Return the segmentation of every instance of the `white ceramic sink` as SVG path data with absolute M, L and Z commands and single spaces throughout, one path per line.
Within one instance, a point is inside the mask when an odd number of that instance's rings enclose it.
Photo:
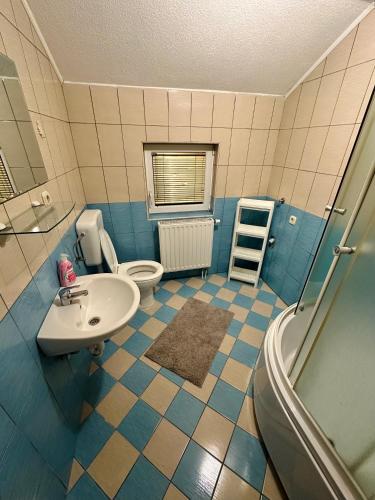
M 115 334 L 130 321 L 138 309 L 140 298 L 139 290 L 136 284 L 130 280 L 115 274 L 106 274 L 105 273 L 78 277 L 75 284 L 80 286 L 72 291 L 88 290 L 88 295 L 75 298 L 70 305 L 61 305 L 59 295 L 57 295 L 50 308 L 38 334 L 37 339 L 39 345 L 45 354 L 49 356 L 67 354 L 98 343 L 109 338 Z

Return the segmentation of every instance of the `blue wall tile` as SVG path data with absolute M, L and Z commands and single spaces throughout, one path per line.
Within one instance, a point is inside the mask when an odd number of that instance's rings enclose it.
M 74 451 L 78 426 L 90 359 L 86 350 L 69 358 L 47 358 L 38 348 L 36 338 L 40 327 L 59 287 L 56 263 L 61 252 L 66 252 L 73 258 L 73 245 L 76 238 L 74 224 L 66 233 L 50 256 L 43 264 L 0 323 L 0 361 L 2 368 L 0 378 L 0 433 L 8 425 L 2 421 L 10 417 L 12 429 L 9 433 L 9 438 L 15 435 L 16 444 L 11 441 L 7 447 L 0 450 L 0 496 L 6 498 L 38 497 L 43 498 L 60 498 L 64 497 Z M 82 262 L 80 268 L 75 267 L 77 274 L 87 274 L 87 267 Z M 2 433 L 0 439 L 0 448 L 5 446 Z M 109 214 L 109 207 L 103 211 Z

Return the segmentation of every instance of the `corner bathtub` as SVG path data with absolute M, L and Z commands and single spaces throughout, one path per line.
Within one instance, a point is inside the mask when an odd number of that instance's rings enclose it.
M 257 363 L 254 384 L 254 400 L 257 422 L 269 454 L 287 494 L 291 500 L 309 500 L 342 499 L 349 500 L 363 498 L 344 465 L 304 406 L 290 382 L 287 375 L 305 331 L 299 324 L 299 317 L 294 315 L 295 303 L 281 313 L 273 322 L 269 328 Z

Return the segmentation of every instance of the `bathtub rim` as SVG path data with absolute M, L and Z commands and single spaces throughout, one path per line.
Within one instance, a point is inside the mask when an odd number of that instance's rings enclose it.
M 295 316 L 294 314 L 297 304 L 293 304 L 279 314 L 274 320 L 267 331 L 262 349 L 268 376 L 274 392 L 282 407 L 317 466 L 322 472 L 327 482 L 337 496 L 349 500 L 367 499 L 364 494 L 352 477 L 346 466 L 334 449 L 304 405 L 294 389 L 287 375 L 282 354 L 282 340 L 288 324 Z

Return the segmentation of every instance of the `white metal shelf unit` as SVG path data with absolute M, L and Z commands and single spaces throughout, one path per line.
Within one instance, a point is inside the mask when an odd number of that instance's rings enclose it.
M 232 278 L 254 284 L 254 286 L 257 286 L 268 240 L 268 236 L 273 214 L 274 206 L 274 202 L 270 201 L 253 199 L 242 198 L 238 201 L 236 211 L 228 273 L 228 280 Z

